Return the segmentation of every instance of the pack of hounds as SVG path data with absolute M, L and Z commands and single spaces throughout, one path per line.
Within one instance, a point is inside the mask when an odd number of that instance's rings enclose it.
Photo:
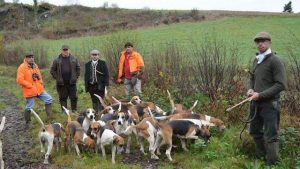
M 130 153 L 130 149 L 133 135 L 134 135 L 140 147 L 140 151 L 145 155 L 144 139 L 150 144 L 148 149 L 152 159 L 159 159 L 161 146 L 166 145 L 166 149 L 165 153 L 168 159 L 172 162 L 171 151 L 173 146 L 173 141 L 176 139 L 180 140 L 182 149 L 188 151 L 186 144 L 187 139 L 203 139 L 205 143 L 209 143 L 211 135 L 209 131 L 210 127 L 217 127 L 221 132 L 225 130 L 225 126 L 222 120 L 209 116 L 193 112 L 197 102 L 197 100 L 191 108 L 187 109 L 181 104 L 175 104 L 168 90 L 168 95 L 171 105 L 171 111 L 167 112 L 158 107 L 155 103 L 141 100 L 138 96 L 134 96 L 129 102 L 121 102 L 112 96 L 107 99 L 110 103 L 106 104 L 104 100 L 100 96 L 96 95 L 104 108 L 98 115 L 93 109 L 89 108 L 83 113 L 72 120 L 71 113 L 67 108 L 63 107 L 66 114 L 67 123 L 64 127 L 61 123 L 55 123 L 46 125 L 34 110 L 31 111 L 41 125 L 41 128 L 38 135 L 41 146 L 41 152 L 45 153 L 44 164 L 49 164 L 49 159 L 54 143 L 59 150 L 64 143 L 64 148 L 69 152 L 73 147 L 80 158 L 80 151 L 86 150 L 97 153 L 100 148 L 104 159 L 106 157 L 105 146 L 111 146 L 111 161 L 115 164 L 115 154 Z M 45 152 L 45 147 L 47 143 L 47 151 Z

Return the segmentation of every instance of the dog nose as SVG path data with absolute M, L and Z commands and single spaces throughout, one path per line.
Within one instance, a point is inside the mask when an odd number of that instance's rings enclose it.
M 118 120 L 118 124 L 121 125 L 121 122 L 119 121 Z

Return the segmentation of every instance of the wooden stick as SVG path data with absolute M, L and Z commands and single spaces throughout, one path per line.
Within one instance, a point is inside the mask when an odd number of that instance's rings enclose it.
M 235 105 L 231 107 L 226 109 L 227 113 L 228 112 L 237 107 L 249 101 L 251 101 L 251 98 L 250 97 L 246 99 Z

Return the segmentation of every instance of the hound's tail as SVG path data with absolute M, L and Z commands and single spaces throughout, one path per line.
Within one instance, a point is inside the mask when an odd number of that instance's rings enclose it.
M 191 111 L 195 108 L 198 102 L 198 100 L 196 100 L 192 107 L 191 107 L 187 110 Z
M 41 125 L 43 127 L 44 127 L 44 123 L 43 122 L 37 113 L 32 109 L 30 109 L 32 114 L 33 114 Z
M 5 123 L 6 119 L 5 115 L 4 117 L 3 115 L 2 120 L 0 126 L 0 134 L 4 128 Z
M 72 121 L 71 118 L 70 114 L 68 109 L 63 106 L 62 107 L 67 115 L 67 122 L 71 122 Z
M 169 91 L 170 90 L 167 90 L 169 101 L 170 99 L 171 109 L 171 114 L 173 114 L 175 110 L 175 105 L 173 99 L 172 100 L 171 95 Z

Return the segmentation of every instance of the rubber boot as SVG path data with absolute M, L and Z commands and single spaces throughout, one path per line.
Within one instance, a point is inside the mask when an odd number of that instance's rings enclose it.
M 279 149 L 279 143 L 277 142 L 273 142 L 269 143 L 266 143 L 266 165 L 270 166 L 271 165 L 275 165 L 275 163 L 276 163 L 278 159 Z
M 31 110 L 25 110 L 24 114 L 25 122 L 25 127 L 26 129 L 30 129 L 31 125 Z
M 66 109 L 67 107 L 67 101 L 60 101 L 60 102 L 62 113 L 65 113 L 63 107 L 63 105 Z
M 264 139 L 254 139 L 256 151 L 256 158 L 261 159 L 265 159 L 266 151 Z
M 100 111 L 98 110 L 99 108 L 98 102 L 92 102 L 93 106 L 93 108 L 96 112 Z
M 49 121 L 51 121 L 53 117 L 52 106 L 51 102 L 50 104 L 45 104 L 45 110 Z
M 71 106 L 72 112 L 76 114 L 77 112 L 77 99 L 73 99 L 75 100 L 71 100 Z

